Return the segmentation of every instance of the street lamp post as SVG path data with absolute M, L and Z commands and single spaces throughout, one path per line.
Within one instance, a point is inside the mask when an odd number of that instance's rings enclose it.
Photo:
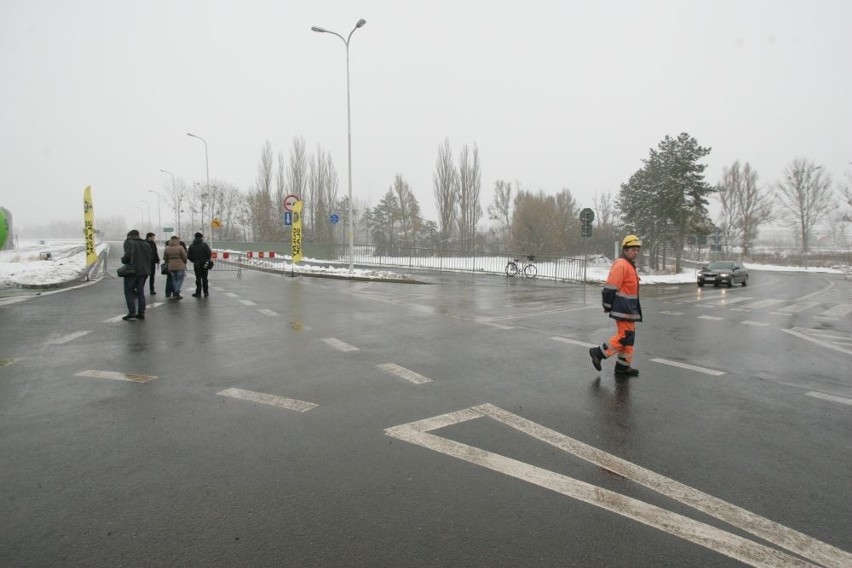
M 176 222 L 177 225 L 175 234 L 180 235 L 180 219 L 179 206 L 177 198 L 176 191 L 175 177 L 173 173 L 167 170 L 161 169 L 160 172 L 165 173 L 171 176 L 172 182 L 172 196 L 173 202 L 175 206 L 174 217 L 173 221 Z
M 346 53 L 346 76 L 347 98 L 347 125 L 348 147 L 348 233 L 349 255 L 349 274 L 353 273 L 354 257 L 354 227 L 352 186 L 351 143 L 351 115 L 350 90 L 349 42 L 354 32 L 366 24 L 365 19 L 359 19 L 355 26 L 345 40 L 341 34 L 314 25 L 310 30 L 320 33 L 329 33 L 338 37 L 344 42 Z
M 157 197 L 158 219 L 158 224 L 159 226 L 157 230 L 158 234 L 162 230 L 163 226 L 162 225 L 161 206 L 160 199 L 160 194 L 154 190 L 148 189 L 147 192 L 154 193 Z
M 206 140 L 203 138 L 194 134 L 187 132 L 187 136 L 199 139 L 204 143 L 205 153 L 206 179 L 206 194 L 210 195 L 209 165 L 208 152 L 208 146 Z M 201 223 L 203 229 L 204 227 L 204 200 L 202 197 L 201 218 Z M 211 249 L 213 246 L 213 235 L 211 230 L 209 241 Z M 212 222 L 213 214 L 213 210 L 211 206 L 210 216 Z
M 138 204 L 133 207 L 137 208 L 140 212 L 140 224 L 144 224 L 144 210 L 141 205 L 138 205 Z

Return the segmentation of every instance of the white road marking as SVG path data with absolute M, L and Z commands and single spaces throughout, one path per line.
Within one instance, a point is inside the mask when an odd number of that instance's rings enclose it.
M 745 308 L 750 309 L 762 309 L 767 307 L 772 306 L 785 302 L 787 300 L 777 299 L 766 299 L 744 306 Z
M 45 344 L 50 345 L 58 345 L 66 343 L 71 341 L 75 339 L 86 335 L 92 332 L 84 329 L 83 331 L 79 331 L 52 339 L 45 342 Z
M 112 380 L 127 381 L 139 383 L 146 383 L 159 378 L 154 376 L 143 375 L 109 371 L 88 370 L 78 373 L 74 376 L 108 379 Z
M 125 314 L 122 314 L 108 319 L 103 321 L 102 323 L 114 323 L 122 321 L 122 317 L 123 318 Z
M 558 341 L 574 345 L 591 348 L 597 346 L 597 344 L 593 344 L 577 340 L 570 339 L 561 337 L 556 337 L 551 337 L 552 340 Z
M 239 300 L 240 303 L 247 306 L 253 306 L 258 305 L 254 302 L 249 300 Z
M 794 304 L 778 309 L 778 312 L 785 314 L 799 313 L 817 306 L 822 302 L 814 301 L 806 301 Z
M 510 330 L 515 328 L 512 326 L 508 326 L 501 324 L 495 323 L 485 319 L 475 319 L 476 323 L 489 326 L 497 329 L 506 330 Z
M 229 388 L 216 393 L 219 395 L 287 409 L 302 412 L 306 412 L 318 406 L 317 404 L 299 400 L 282 397 L 274 395 L 245 390 L 234 388 Z
M 715 376 L 720 376 L 725 374 L 726 372 L 709 369 L 680 362 L 659 358 L 653 358 L 649 361 L 694 371 Z
M 429 378 L 415 372 L 393 363 L 378 364 L 377 366 L 389 372 L 415 384 L 423 384 L 433 381 Z
M 628 479 L 796 554 L 827 566 L 844 566 L 852 563 L 852 555 L 806 535 L 591 446 L 489 404 L 486 404 L 386 429 L 387 435 L 551 490 L 637 521 L 753 566 L 807 566 L 811 564 L 780 551 L 678 514 L 630 497 L 488 451 L 434 435 L 430 431 L 486 416 L 573 455 Z
M 761 327 L 769 326 L 770 324 L 765 322 L 761 322 L 746 320 L 741 322 L 742 325 L 760 326 Z
M 9 358 L 7 359 L 0 359 L 0 368 L 10 365 L 19 360 L 20 359 L 14 358 Z
M 852 399 L 826 394 L 814 391 L 806 393 L 806 396 L 810 396 L 816 398 L 849 405 L 852 405 Z
M 239 295 L 235 293 L 231 292 L 226 292 L 225 295 L 232 298 L 236 298 L 240 296 Z
M 722 306 L 734 304 L 752 300 L 755 298 L 751 297 L 741 296 L 734 298 L 725 298 L 719 301 L 716 305 Z
M 825 311 L 820 314 L 820 317 L 826 317 L 839 318 L 844 317 L 852 313 L 852 304 L 840 303 Z
M 719 321 L 724 319 L 723 317 L 704 315 L 702 315 L 697 317 L 697 319 L 703 319 L 708 320 Z
M 808 341 L 810 341 L 824 347 L 848 354 L 852 355 L 852 350 L 846 349 L 832 344 L 815 337 L 812 337 L 798 331 L 796 327 L 792 329 L 782 329 L 781 331 Z
M 684 315 L 684 312 L 668 311 L 664 311 L 666 310 L 658 312 L 661 314 L 669 315 L 673 315 L 677 316 Z
M 270 316 L 270 317 L 280 315 L 274 311 L 270 309 L 259 309 L 258 312 L 265 315 Z
M 360 350 L 358 348 L 343 342 L 337 339 L 333 338 L 323 338 L 322 341 L 334 348 L 344 352 L 356 351 Z

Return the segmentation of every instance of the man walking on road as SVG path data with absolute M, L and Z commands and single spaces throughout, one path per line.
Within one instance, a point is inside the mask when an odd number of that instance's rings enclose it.
M 193 265 L 195 275 L 196 291 L 192 296 L 197 298 L 201 296 L 202 290 L 205 297 L 209 296 L 208 274 L 209 268 L 208 263 L 212 256 L 212 252 L 208 244 L 204 242 L 202 233 L 196 232 L 194 235 L 194 239 L 188 250 L 188 259 Z
M 144 320 L 146 311 L 145 288 L 146 283 L 152 263 L 152 257 L 151 248 L 147 242 L 140 237 L 139 231 L 134 229 L 129 231 L 123 245 L 123 256 L 121 260 L 123 264 L 132 265 L 134 275 L 124 277 L 124 292 L 128 313 L 121 319 L 128 321 L 133 319 Z
M 594 347 L 589 350 L 593 365 L 597 371 L 602 370 L 601 361 L 617 353 L 618 359 L 615 368 L 615 376 L 637 376 L 640 372 L 631 366 L 634 351 L 635 335 L 635 323 L 642 321 L 642 313 L 639 298 L 639 277 L 635 267 L 635 260 L 640 250 L 641 242 L 636 235 L 627 235 L 622 242 L 622 254 L 612 265 L 602 292 L 602 303 L 604 311 L 612 318 L 616 320 L 617 329 L 615 334 L 598 347 Z
M 149 276 L 149 291 L 150 295 L 156 295 L 154 278 L 157 271 L 160 260 L 154 233 L 148 232 L 146 235 L 146 240 L 150 247 L 152 252 L 152 257 L 151 268 Z

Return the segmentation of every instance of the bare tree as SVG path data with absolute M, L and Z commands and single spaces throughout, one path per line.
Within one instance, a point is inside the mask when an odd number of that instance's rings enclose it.
M 395 194 L 400 230 L 402 231 L 403 245 L 408 246 L 414 246 L 416 243 L 416 235 L 420 228 L 421 219 L 420 216 L 420 206 L 409 185 L 400 174 L 396 174 L 394 183 L 390 190 Z
M 308 179 L 308 161 L 306 152 L 304 139 L 300 137 L 294 137 L 290 151 L 288 164 L 286 174 L 286 191 L 291 194 L 301 198 L 306 194 Z
M 837 204 L 832 191 L 830 175 L 824 172 L 823 168 L 804 158 L 797 158 L 785 169 L 785 179 L 776 185 L 776 192 L 779 202 L 781 218 L 798 232 L 803 252 L 809 252 L 810 237 L 814 229 Z
M 458 181 L 449 140 L 445 139 L 443 145 L 439 146 L 436 167 L 433 177 L 433 185 L 437 208 L 441 243 L 443 248 L 446 244 L 453 235 L 452 231 L 456 216 L 456 188 Z
M 503 180 L 496 180 L 494 188 L 494 200 L 487 208 L 489 219 L 496 222 L 496 228 L 494 229 L 499 245 L 503 247 L 511 247 L 511 208 L 513 188 L 511 183 Z
M 474 144 L 472 152 L 468 145 L 463 146 L 459 156 L 457 193 L 458 215 L 457 219 L 459 236 L 462 246 L 468 250 L 473 250 L 475 243 L 476 227 L 482 215 L 482 209 L 480 203 L 481 177 L 481 169 L 477 145 Z
M 743 256 L 748 256 L 760 225 L 772 219 L 772 208 L 771 195 L 759 188 L 757 182 L 758 176 L 747 161 L 743 167 L 738 160 L 729 167 L 723 168 L 723 178 L 717 189 L 722 208 L 721 215 L 721 226 L 727 243 L 741 243 Z
M 331 156 L 319 146 L 317 152 L 310 161 L 308 181 L 308 199 L 306 203 L 308 209 L 312 235 L 317 239 L 324 242 L 333 242 L 333 229 L 328 220 L 332 208 L 337 201 L 337 194 L 339 182 L 338 176 Z
M 262 150 L 260 162 L 258 165 L 254 191 L 252 192 L 250 206 L 253 222 L 255 238 L 267 241 L 275 240 L 275 224 L 273 220 L 274 209 L 272 199 L 273 165 L 273 153 L 271 144 L 267 139 Z

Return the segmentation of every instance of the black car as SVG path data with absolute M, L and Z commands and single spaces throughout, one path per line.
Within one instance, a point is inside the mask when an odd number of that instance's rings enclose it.
M 714 261 L 699 270 L 697 277 L 697 285 L 702 288 L 705 283 L 711 283 L 717 287 L 724 283 L 732 287 L 736 283 L 741 283 L 743 287 L 747 286 L 749 276 L 748 272 L 741 263 L 733 261 Z

